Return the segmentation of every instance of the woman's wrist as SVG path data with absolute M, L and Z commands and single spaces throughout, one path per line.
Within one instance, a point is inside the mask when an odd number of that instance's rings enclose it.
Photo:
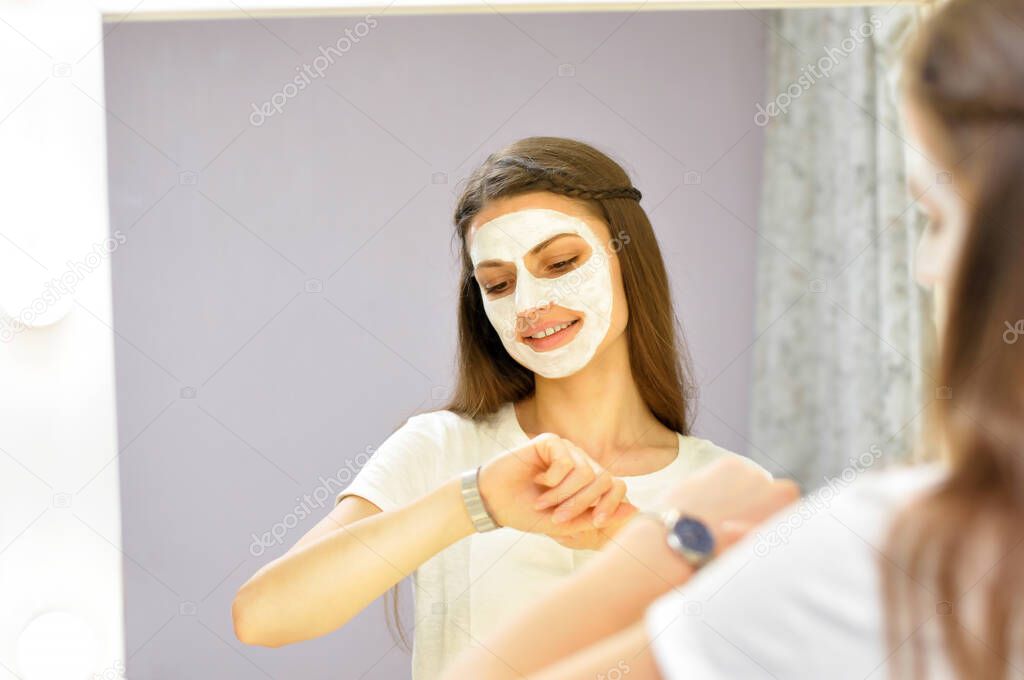
M 461 476 L 456 476 L 443 484 L 436 492 L 438 496 L 442 510 L 441 516 L 448 531 L 448 544 L 452 544 L 470 535 L 476 533 L 476 529 L 466 508 L 462 493 Z
M 626 524 L 602 550 L 619 552 L 619 559 L 629 559 L 641 563 L 648 571 L 649 578 L 652 574 L 661 585 L 664 592 L 683 584 L 695 573 L 695 568 L 669 546 L 664 525 L 654 516 L 643 513 L 639 513 Z
M 667 544 L 664 530 L 660 524 L 642 515 L 637 515 L 626 523 L 601 549 L 595 557 L 587 562 L 572 578 L 570 589 L 588 593 L 602 592 L 603 624 L 617 630 L 641 618 L 649 605 L 663 595 L 686 582 L 694 572 L 693 568 Z

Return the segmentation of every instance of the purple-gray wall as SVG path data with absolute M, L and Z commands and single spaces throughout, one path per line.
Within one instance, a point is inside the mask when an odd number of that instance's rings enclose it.
M 458 183 L 489 151 L 520 137 L 537 134 L 571 136 L 593 143 L 623 162 L 642 191 L 670 268 L 676 301 L 702 385 L 698 433 L 742 453 L 747 447 L 756 215 L 761 171 L 761 134 L 753 123 L 754 103 L 763 98 L 763 27 L 756 13 L 738 11 L 318 18 L 109 25 L 105 44 L 112 226 L 128 239 L 112 256 L 129 678 L 408 678 L 409 656 L 393 645 L 379 601 L 342 630 L 318 640 L 275 650 L 247 648 L 233 639 L 229 605 L 238 586 L 262 564 L 279 554 L 328 510 L 313 499 L 335 491 L 364 456 L 410 413 L 440 406 L 449 386 L 455 338 L 455 265 L 449 220 Z M 347 33 L 352 37 L 305 89 L 283 91 L 300 70 Z M 262 120 L 252 111 L 277 93 L 284 106 Z M 252 536 L 281 533 L 260 546 Z

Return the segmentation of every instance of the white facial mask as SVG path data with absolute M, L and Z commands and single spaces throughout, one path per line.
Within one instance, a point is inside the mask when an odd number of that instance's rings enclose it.
M 474 235 L 470 255 L 474 267 L 486 260 L 499 260 L 513 263 L 515 271 L 514 291 L 491 300 L 481 286 L 481 293 L 486 315 L 498 333 L 505 348 L 516 361 L 538 374 L 550 378 L 566 377 L 580 370 L 590 361 L 609 329 L 612 311 L 612 293 L 610 263 L 606 251 L 583 220 L 555 210 L 543 209 L 527 209 L 501 215 L 479 227 Z M 530 250 L 545 240 L 562 233 L 575 234 L 583 238 L 592 250 L 587 260 L 575 269 L 555 278 L 537 278 L 527 268 L 523 260 Z M 523 315 L 529 324 L 544 312 L 534 314 L 530 310 L 541 310 L 550 303 L 570 311 L 581 318 L 582 326 L 569 343 L 551 350 L 538 352 L 519 339 L 517 319 Z

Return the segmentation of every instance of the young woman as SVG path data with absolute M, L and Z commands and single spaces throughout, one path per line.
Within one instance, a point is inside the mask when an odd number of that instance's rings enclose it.
M 929 20 L 905 57 L 903 107 L 911 144 L 936 162 L 911 153 L 909 180 L 930 220 L 916 256 L 918 282 L 934 290 L 941 351 L 936 373 L 939 397 L 931 403 L 936 462 L 868 473 L 845 488 L 787 508 L 695 574 L 702 561 L 668 546 L 665 526 L 643 514 L 630 521 L 589 565 L 457 660 L 445 678 L 571 678 L 690 679 L 951 678 L 989 680 L 1024 677 L 1024 346 L 1015 333 L 1024 316 L 1024 0 L 950 0 Z M 670 502 L 691 525 L 720 535 L 724 521 L 754 516 L 778 496 L 763 480 L 715 465 L 673 487 Z
M 472 640 L 490 634 L 501 621 L 582 565 L 638 509 L 654 509 L 666 489 L 710 461 L 737 456 L 688 433 L 688 373 L 682 360 L 666 273 L 654 232 L 624 169 L 591 146 L 561 138 L 528 138 L 490 156 L 470 179 L 454 213 L 463 266 L 459 305 L 459 373 L 454 398 L 445 410 L 413 416 L 381 445 L 350 485 L 338 495 L 336 508 L 284 555 L 259 570 L 238 592 L 232 609 L 236 633 L 243 642 L 276 647 L 336 630 L 407 575 L 414 572 L 416 631 L 412 670 L 415 678 L 433 678 Z M 768 475 L 745 458 L 743 465 L 764 478 Z

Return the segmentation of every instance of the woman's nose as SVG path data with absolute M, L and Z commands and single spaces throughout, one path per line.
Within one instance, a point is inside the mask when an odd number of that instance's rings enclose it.
M 550 306 L 553 302 L 550 295 L 543 285 L 527 272 L 519 271 L 517 275 L 515 294 L 515 306 L 517 315 L 522 316 L 533 314 Z

